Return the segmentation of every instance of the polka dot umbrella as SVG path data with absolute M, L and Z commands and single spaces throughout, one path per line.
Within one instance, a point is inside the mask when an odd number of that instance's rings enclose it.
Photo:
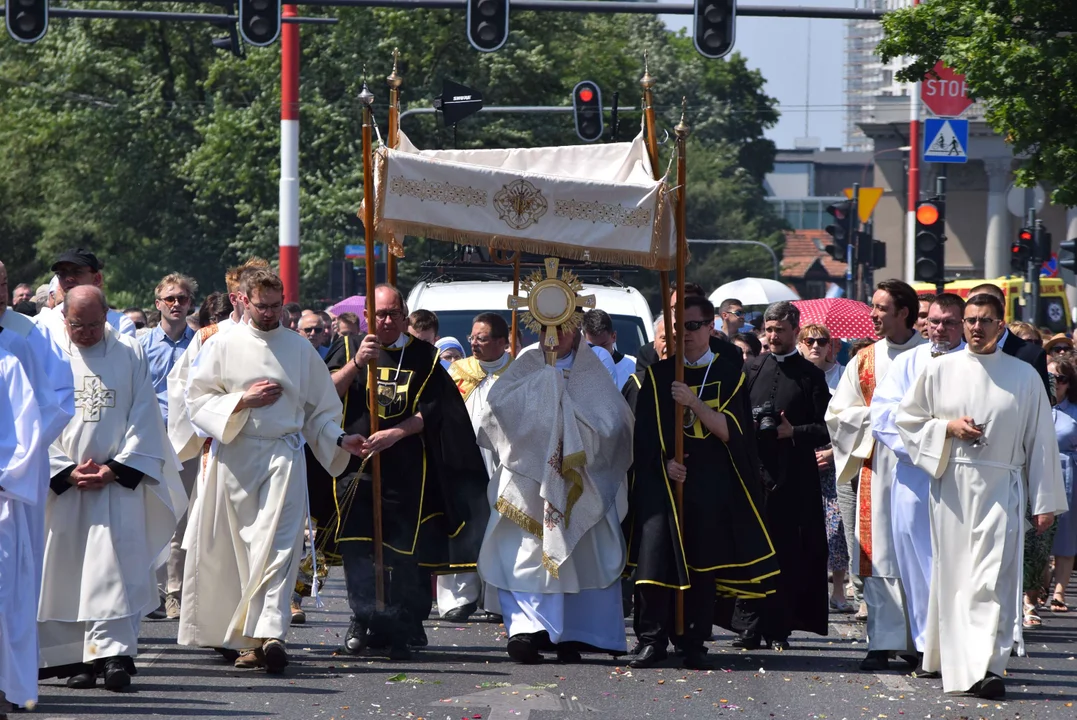
M 811 324 L 819 324 L 827 327 L 833 337 L 845 339 L 859 339 L 864 338 L 877 339 L 870 316 L 871 308 L 864 303 L 845 298 L 826 298 L 795 301 L 791 303 L 801 311 L 801 327 Z

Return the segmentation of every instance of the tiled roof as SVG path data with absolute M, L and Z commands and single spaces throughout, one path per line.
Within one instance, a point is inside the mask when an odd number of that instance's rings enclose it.
M 839 278 L 844 277 L 846 266 L 829 256 L 825 251 L 818 249 L 813 241 L 817 239 L 824 247 L 832 241 L 831 236 L 823 230 L 797 230 L 785 232 L 786 241 L 781 264 L 781 273 L 783 278 L 803 278 L 806 273 L 818 260 L 831 278 Z

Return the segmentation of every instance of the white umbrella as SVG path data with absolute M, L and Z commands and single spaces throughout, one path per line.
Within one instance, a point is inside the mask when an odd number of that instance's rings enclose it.
M 726 299 L 737 299 L 744 305 L 768 305 L 775 302 L 800 300 L 799 294 L 784 284 L 774 280 L 762 278 L 744 278 L 723 285 L 716 289 L 709 298 L 716 307 Z

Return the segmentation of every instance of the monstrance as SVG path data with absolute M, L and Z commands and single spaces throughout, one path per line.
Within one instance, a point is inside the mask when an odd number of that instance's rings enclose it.
M 565 268 L 558 278 L 559 258 L 544 258 L 545 276 L 537 269 L 521 282 L 520 290 L 527 295 L 511 295 L 508 299 L 508 307 L 517 311 L 526 307 L 520 321 L 533 332 L 539 334 L 545 329 L 544 351 L 547 364 L 552 365 L 556 363 L 557 331 L 572 333 L 580 327 L 583 317 L 581 308 L 595 308 L 595 297 L 577 295 L 584 287 L 574 273 Z

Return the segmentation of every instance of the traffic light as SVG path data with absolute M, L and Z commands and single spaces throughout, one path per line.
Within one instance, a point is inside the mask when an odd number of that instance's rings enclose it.
M 1015 275 L 1023 275 L 1026 273 L 1028 264 L 1032 259 L 1033 255 L 1034 241 L 1034 229 L 1025 227 L 1019 231 L 1018 237 L 1011 245 L 1011 269 Z
M 266 46 L 272 44 L 279 36 L 281 25 L 281 0 L 239 0 L 239 34 L 246 43 L 256 46 Z
M 735 35 L 736 0 L 695 0 L 694 9 L 694 23 L 693 38 L 695 47 L 700 54 L 707 58 L 716 59 L 728 54 L 734 45 Z
M 827 233 L 833 238 L 833 243 L 825 247 L 826 252 L 839 262 L 847 262 L 847 248 L 850 241 L 853 237 L 854 229 L 852 209 L 852 203 L 848 200 L 841 200 L 827 207 L 826 212 L 834 218 L 835 224 L 829 225 L 825 228 Z
M 492 52 L 501 48 L 506 42 L 509 32 L 509 0 L 467 0 L 467 15 L 466 20 L 468 41 L 477 50 L 481 52 Z
M 918 201 L 916 209 L 916 230 L 914 244 L 915 254 L 914 277 L 916 281 L 940 285 L 945 283 L 945 202 L 938 198 L 934 198 L 924 201 Z
M 12 38 L 20 42 L 32 43 L 41 39 L 47 31 L 49 10 L 48 5 L 48 0 L 7 0 L 5 7 L 5 18 L 7 29 Z
M 604 130 L 601 94 L 599 87 L 593 81 L 582 81 L 575 86 L 573 93 L 574 118 L 577 135 L 585 142 L 594 142 L 601 139 Z
M 1058 255 L 1058 259 L 1059 275 L 1067 285 L 1077 285 L 1077 239 L 1070 239 L 1060 243 Z

